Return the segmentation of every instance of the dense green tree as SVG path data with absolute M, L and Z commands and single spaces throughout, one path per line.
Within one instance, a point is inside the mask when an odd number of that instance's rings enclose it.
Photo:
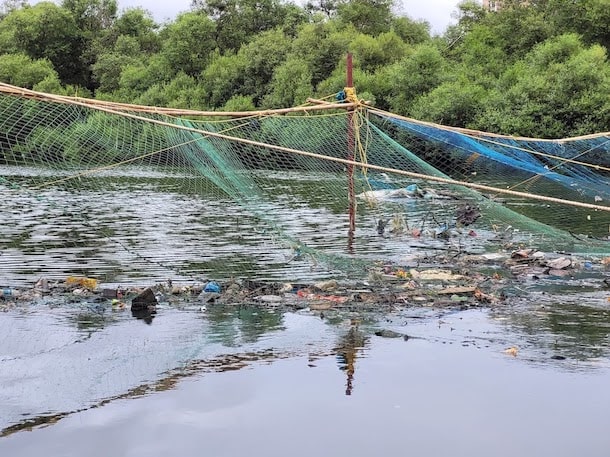
M 391 25 L 391 29 L 406 43 L 413 44 L 420 44 L 430 40 L 430 24 L 425 21 L 416 21 L 404 16 L 392 18 Z
M 298 33 L 301 26 L 309 21 L 310 17 L 305 10 L 293 3 L 288 3 L 283 6 L 283 18 L 282 23 L 278 25 L 283 31 L 288 38 L 294 39 Z
M 353 29 L 339 31 L 334 23 L 322 22 L 315 22 L 317 23 L 307 24 L 302 27 L 298 35 L 292 43 L 292 54 L 305 61 L 309 67 L 312 74 L 312 83 L 315 87 L 320 81 L 324 80 L 330 76 L 337 65 L 345 56 L 349 49 L 349 44 L 352 38 Z
M 161 46 L 160 38 L 157 32 L 158 26 L 155 22 L 150 13 L 141 8 L 129 8 L 124 11 L 114 22 L 111 28 L 107 31 L 110 41 L 105 41 L 105 46 L 112 46 L 118 37 L 123 35 L 132 37 L 138 40 L 140 48 L 143 53 L 150 54 L 159 51 Z
M 157 84 L 162 84 L 171 80 L 172 74 L 168 68 L 165 59 L 160 56 L 155 56 L 148 59 L 140 60 L 125 66 L 122 68 L 119 79 L 119 89 L 113 93 L 112 98 L 123 101 L 134 102 L 151 87 Z
M 453 59 L 458 61 L 461 72 L 471 78 L 482 81 L 487 79 L 492 85 L 506 67 L 510 59 L 504 50 L 502 43 L 502 38 L 495 33 L 493 27 L 482 24 L 473 28 L 471 32 L 465 36 L 461 43 L 457 46 L 458 58 L 453 55 Z
M 35 60 L 24 54 L 5 54 L 0 56 L 0 80 L 10 84 L 31 89 L 37 84 L 48 78 L 59 81 L 58 76 L 51 63 L 45 59 L 39 59 Z
M 545 13 L 545 17 L 552 23 L 556 30 L 563 32 L 575 32 L 581 35 L 587 43 L 597 43 L 610 50 L 610 2 L 607 0 L 581 0 L 577 1 L 569 0 L 547 0 L 541 3 Z
M 256 106 L 250 96 L 236 95 L 228 100 L 222 108 L 221 111 L 233 112 L 238 111 L 247 111 L 256 109 Z
M 476 121 L 477 128 L 509 134 L 538 137 L 558 137 L 583 134 L 602 129 L 610 124 L 610 70 L 605 49 L 598 45 L 584 47 L 578 35 L 566 34 L 547 41 L 534 48 L 526 57 L 509 68 L 499 82 L 496 90 L 492 91 L 485 104 L 485 110 L 481 112 Z
M 389 31 L 392 24 L 392 8 L 394 4 L 394 0 L 343 0 L 337 6 L 337 18 L 342 23 L 351 25 L 360 32 L 375 36 L 381 33 Z
M 49 2 L 41 2 L 32 7 L 14 10 L 0 21 L 0 53 L 25 53 L 33 59 L 48 59 L 51 63 L 63 82 L 68 83 L 85 84 L 87 79 L 87 68 L 82 64 L 81 57 L 84 47 L 84 36 L 77 26 L 75 19 L 69 11 Z
M 393 32 L 386 32 L 375 38 L 369 35 L 363 34 L 357 34 L 349 44 L 349 50 L 353 53 L 354 59 L 354 65 L 365 71 L 372 72 L 384 66 L 399 60 L 407 54 L 408 46 Z
M 246 63 L 244 71 L 243 88 L 242 94 L 252 96 L 254 101 L 257 106 L 264 98 L 270 89 L 270 85 L 275 69 L 285 62 L 289 50 L 290 44 L 281 29 L 277 29 L 261 33 L 254 39 L 240 50 L 239 54 L 243 56 L 243 61 Z
M 216 48 L 216 27 L 214 22 L 201 12 L 187 12 L 178 16 L 176 20 L 165 28 L 162 33 L 162 49 L 161 53 L 175 73 L 183 72 L 190 76 L 197 76 L 206 66 L 209 61 L 211 54 Z
M 212 57 L 210 63 L 201 74 L 201 83 L 204 93 L 206 107 L 212 108 L 222 106 L 236 94 L 245 95 L 240 92 L 245 76 L 246 62 L 243 54 L 238 55 L 234 54 L 222 55 L 215 53 Z
M 100 56 L 97 61 L 93 66 L 93 78 L 97 86 L 97 91 L 104 93 L 109 93 L 119 89 L 119 83 L 122 69 L 127 64 L 125 56 L 117 53 L 107 53 Z M 132 63 L 136 63 L 138 60 L 132 60 Z
M 418 98 L 413 105 L 410 113 L 414 118 L 457 127 L 469 127 L 474 120 L 484 107 L 484 102 L 487 92 L 485 88 L 467 79 L 459 78 L 454 80 L 444 82 L 426 94 Z
M 392 85 L 390 106 L 392 110 L 400 114 L 409 114 L 412 106 L 416 99 L 424 95 L 443 82 L 446 66 L 445 60 L 438 49 L 434 45 L 425 44 L 417 46 L 412 54 L 393 64 L 387 75 Z
M 79 29 L 94 35 L 105 29 L 109 28 L 113 23 L 116 18 L 117 12 L 117 0 L 62 0 L 61 6 L 69 11 L 75 20 Z
M 310 68 L 303 60 L 296 57 L 289 57 L 275 69 L 270 86 L 269 94 L 265 96 L 263 106 L 267 108 L 280 108 L 293 106 L 301 104 L 305 102 L 307 98 L 313 95 L 312 76 Z
M 83 87 L 70 85 L 63 86 L 57 75 L 58 74 L 50 74 L 41 81 L 37 83 L 33 86 L 33 90 L 41 92 L 50 93 L 59 95 L 76 96 L 86 98 L 92 98 L 92 93 Z
M 278 0 L 193 0 L 192 5 L 197 10 L 201 10 L 216 23 L 216 41 L 221 52 L 229 50 L 235 51 L 257 34 L 273 29 L 284 24 L 284 20 L 289 16 L 294 20 L 294 5 L 287 5 Z
M 92 73 L 92 85 L 100 97 L 107 98 L 109 94 L 118 90 L 121 73 L 124 67 L 138 65 L 144 65 L 144 61 L 150 56 L 159 51 L 161 41 L 156 31 L 158 27 L 148 12 L 140 8 L 132 8 L 125 11 L 95 37 L 92 47 L 93 61 L 90 66 Z
M 391 110 L 393 93 L 394 65 L 389 65 L 382 67 L 373 73 L 368 80 L 367 88 L 361 88 L 359 75 L 356 86 L 359 92 L 365 91 L 370 93 L 371 95 L 366 97 L 366 100 L 373 102 L 376 107 L 385 110 Z
M 386 66 L 402 59 L 409 53 L 412 47 L 407 44 L 408 42 L 403 41 L 399 35 L 393 29 L 392 31 L 380 34 L 377 38 L 377 41 L 381 49 L 380 66 Z
M 140 62 L 135 62 L 122 68 L 119 78 L 119 83 L 118 94 L 123 101 L 133 102 L 150 87 L 158 82 L 149 77 L 149 73 L 145 64 Z
M 106 30 L 111 27 L 116 18 L 117 10 L 117 4 L 116 0 L 63 0 L 61 4 L 62 8 L 70 12 L 82 37 L 82 51 L 79 57 L 79 62 L 82 69 L 83 77 L 82 84 L 89 88 L 93 89 L 94 85 L 91 72 L 91 65 L 97 60 L 99 47 L 96 44 L 99 37 L 103 35 Z
M 120 35 L 114 44 L 112 51 L 113 52 L 119 55 L 136 59 L 143 59 L 145 55 L 142 52 L 140 42 L 137 38 L 129 35 Z
M 545 40 L 554 34 L 551 26 L 544 16 L 537 8 L 531 7 L 516 6 L 511 8 L 504 8 L 496 13 L 487 15 L 484 22 L 492 28 L 493 32 L 498 38 L 497 44 L 502 48 L 507 56 L 511 56 L 514 60 L 521 57 L 529 51 L 532 47 Z
M 551 137 L 607 130 L 610 123 L 610 65 L 607 57 L 610 29 L 610 10 L 607 0 L 532 0 L 526 4 L 517 0 L 505 0 L 503 10 L 491 14 L 474 0 L 460 2 L 456 14 L 457 24 L 448 28 L 443 37 L 431 37 L 429 23 L 393 13 L 394 0 L 313 0 L 303 7 L 284 0 L 193 0 L 194 11 L 182 14 L 160 28 L 147 11 L 140 8 L 128 9 L 117 15 L 117 0 L 61 0 L 61 6 L 45 1 L 31 7 L 18 0 L 0 1 L 0 80 L 56 93 L 85 94 L 83 87 L 92 90 L 98 98 L 159 105 L 209 109 L 234 109 L 258 107 L 283 107 L 302 103 L 309 96 L 332 97 L 345 86 L 346 52 L 353 53 L 355 83 L 359 97 L 373 101 L 378 107 L 432 121 L 506 133 Z
M 457 10 L 452 14 L 455 19 L 457 19 L 457 24 L 449 26 L 445 32 L 445 37 L 450 46 L 451 47 L 460 41 L 473 27 L 481 22 L 487 16 L 487 11 L 477 2 L 473 0 L 466 0 L 461 2 L 457 6 Z
M 199 86 L 196 79 L 180 71 L 171 81 L 164 83 L 156 83 L 134 101 L 140 104 L 154 106 L 164 106 L 177 108 L 196 109 L 200 109 L 204 102 L 204 94 L 202 90 Z
M 123 68 L 129 65 L 135 65 L 141 61 L 141 52 L 139 42 L 136 38 L 129 36 L 121 35 L 117 40 L 113 49 L 100 55 L 95 63 L 92 67 L 93 77 L 99 91 L 108 93 L 118 90 L 121 73 Z

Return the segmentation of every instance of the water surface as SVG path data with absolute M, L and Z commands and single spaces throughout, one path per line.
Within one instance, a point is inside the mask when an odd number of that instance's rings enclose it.
M 330 311 L 323 317 L 308 310 L 293 312 L 245 307 L 212 307 L 203 312 L 193 304 L 162 307 L 150 321 L 135 318 L 127 311 L 98 315 L 87 310 L 58 307 L 12 310 L 1 315 L 0 450 L 1 455 L 124 456 L 199 455 L 229 456 L 234 455 L 380 455 L 409 452 L 418 455 L 510 456 L 515 455 L 600 456 L 607 455 L 610 399 L 606 392 L 610 374 L 610 314 L 597 298 L 576 305 L 524 304 L 504 308 L 461 311 L 408 308 L 389 313 Z M 406 334 L 410 338 L 385 338 L 374 335 L 381 327 Z M 517 348 L 516 357 L 505 352 L 507 348 Z
M 46 296 L 33 302 L 0 300 L 0 455 L 15 456 L 236 456 L 387 455 L 516 456 L 606 456 L 609 448 L 610 308 L 603 282 L 606 270 L 599 262 L 587 270 L 574 270 L 573 277 L 526 279 L 504 289 L 513 295 L 489 308 L 471 309 L 391 306 L 317 311 L 230 305 L 201 307 L 195 296 L 161 301 L 156 314 L 137 314 L 76 296 Z M 0 233 L 0 286 L 31 286 L 40 276 L 61 281 L 69 274 L 94 276 L 106 286 L 163 282 L 170 278 L 177 283 L 244 276 L 271 281 L 306 281 L 347 276 L 347 269 L 313 263 L 293 241 L 369 266 L 376 261 L 421 264 L 416 255 L 434 256 L 451 251 L 478 253 L 494 234 L 485 231 L 451 240 L 396 237 L 377 234 L 377 219 L 390 217 L 397 208 L 431 230 L 442 221 L 431 218 L 426 205 L 407 200 L 382 208 L 359 207 L 357 236 L 350 247 L 346 242 L 345 197 L 327 192 L 336 176 L 281 173 L 272 175 L 274 197 L 251 213 L 189 176 L 151 170 L 127 170 L 119 177 L 110 172 L 82 182 L 77 189 L 61 182 L 34 192 L 31 183 L 41 178 L 34 169 L 12 169 L 11 187 L 0 181 L 6 203 Z M 409 338 L 384 338 L 375 334 L 386 328 Z M 43 179 L 62 179 L 58 172 Z M 281 228 L 267 222 L 281 220 Z

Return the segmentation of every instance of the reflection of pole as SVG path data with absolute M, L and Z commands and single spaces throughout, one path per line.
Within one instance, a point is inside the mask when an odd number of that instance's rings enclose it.
M 338 347 L 336 349 L 340 369 L 345 371 L 347 377 L 345 394 L 349 396 L 353 393 L 356 363 L 358 350 L 365 347 L 366 341 L 362 333 L 361 334 L 356 326 L 352 326 L 348 332 L 348 333 L 340 338 Z
M 352 393 L 353 389 L 353 382 L 355 370 L 356 349 L 354 349 L 352 353 L 348 353 L 346 356 L 347 361 L 346 366 L 347 377 L 345 394 L 349 397 Z
M 356 205 L 354 189 L 354 168 L 352 164 L 347 165 L 348 181 L 349 218 L 348 244 L 348 248 L 351 249 L 351 241 L 353 241 L 355 226 L 355 219 Z M 349 108 L 348 112 L 347 121 L 348 121 L 347 132 L 348 160 L 353 162 L 354 158 L 355 143 L 353 121 L 354 115 L 353 108 Z M 353 88 L 353 79 L 352 70 L 353 66 L 352 59 L 352 53 L 347 53 L 347 79 L 346 83 L 347 88 Z

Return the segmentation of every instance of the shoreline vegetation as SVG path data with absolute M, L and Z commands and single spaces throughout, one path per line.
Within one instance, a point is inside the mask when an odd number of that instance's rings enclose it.
M 322 99 L 338 93 L 345 87 L 346 53 L 351 52 L 354 58 L 354 82 L 359 97 L 377 108 L 424 121 L 508 135 L 544 138 L 566 138 L 610 130 L 610 70 L 607 27 L 610 20 L 607 4 L 602 0 L 542 0 L 526 2 L 508 2 L 500 12 L 489 12 L 475 1 L 460 2 L 455 13 L 458 22 L 439 35 L 431 35 L 429 23 L 410 19 L 407 11 L 399 11 L 392 0 L 367 0 L 309 3 L 303 6 L 277 0 L 222 0 L 215 2 L 193 1 L 192 10 L 160 25 L 143 8 L 128 8 L 119 12 L 115 0 L 64 0 L 58 5 L 45 1 L 32 5 L 4 1 L 0 21 L 0 81 L 38 91 L 112 101 L 186 109 L 226 111 L 295 107 L 311 97 Z

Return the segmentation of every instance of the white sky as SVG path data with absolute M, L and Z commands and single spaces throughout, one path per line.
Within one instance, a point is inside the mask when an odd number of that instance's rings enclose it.
M 455 23 L 451 16 L 453 12 L 457 10 L 457 5 L 461 0 L 396 0 L 397 3 L 402 5 L 401 12 L 406 14 L 411 18 L 416 20 L 421 19 L 427 20 L 431 25 L 432 33 L 441 34 L 450 23 Z M 158 23 L 162 23 L 168 20 L 173 20 L 178 13 L 190 10 L 191 0 L 118 0 L 119 11 L 129 7 L 141 7 L 151 12 L 153 16 Z M 30 0 L 29 4 L 36 4 L 42 0 Z M 298 3 L 305 0 L 294 0 Z M 60 0 L 55 0 L 55 3 L 60 3 Z
M 441 34 L 450 23 L 455 23 L 451 16 L 460 0 L 398 0 L 402 5 L 401 11 L 405 13 L 413 19 L 423 19 L 428 21 L 431 25 L 433 33 Z M 151 12 L 157 22 L 163 22 L 169 19 L 173 19 L 177 13 L 189 10 L 191 4 L 191 0 L 172 0 L 168 1 L 160 0 L 118 0 L 119 9 L 139 6 Z

